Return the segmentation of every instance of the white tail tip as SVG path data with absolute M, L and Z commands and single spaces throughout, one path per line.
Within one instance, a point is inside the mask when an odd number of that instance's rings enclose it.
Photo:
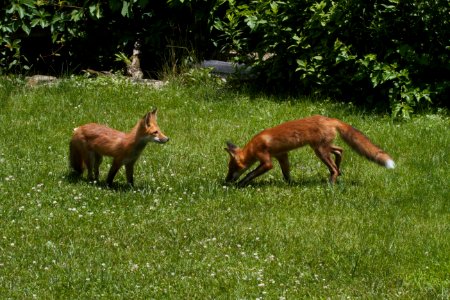
M 385 166 L 387 169 L 394 169 L 395 167 L 395 162 L 391 159 L 390 159 L 386 161 Z

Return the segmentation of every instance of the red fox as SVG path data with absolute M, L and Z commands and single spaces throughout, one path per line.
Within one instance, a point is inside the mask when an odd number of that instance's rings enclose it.
M 70 151 L 69 156 L 71 168 L 79 175 L 81 176 L 86 166 L 88 174 L 88 180 L 99 180 L 99 167 L 102 161 L 102 156 L 108 156 L 113 157 L 112 165 L 109 171 L 107 179 L 107 184 L 111 186 L 114 178 L 121 166 L 125 164 L 127 182 L 132 186 L 134 184 L 133 177 L 133 171 L 135 163 L 148 142 L 165 143 L 170 139 L 163 134 L 157 124 L 157 110 L 154 109 L 137 122 L 133 129 L 128 133 L 121 132 L 99 124 L 91 123 L 75 128 L 70 143 Z
M 306 145 L 310 145 L 317 155 L 328 168 L 330 172 L 329 182 L 333 185 L 340 174 L 339 166 L 341 162 L 343 149 L 332 144 L 338 132 L 346 143 L 366 158 L 390 169 L 396 167 L 393 159 L 385 152 L 375 145 L 362 133 L 348 124 L 336 119 L 318 115 L 287 122 L 275 127 L 263 130 L 252 138 L 245 147 L 241 149 L 228 141 L 226 150 L 230 157 L 226 182 L 234 182 L 258 160 L 260 165 L 239 181 L 238 186 L 244 186 L 252 180 L 273 168 L 272 157 L 276 158 L 280 164 L 283 176 L 286 181 L 291 181 L 288 157 L 288 152 Z M 335 156 L 334 162 L 331 154 Z

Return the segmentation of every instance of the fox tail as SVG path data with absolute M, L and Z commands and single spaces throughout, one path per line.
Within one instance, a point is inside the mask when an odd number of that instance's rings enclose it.
M 76 174 L 80 175 L 83 173 L 84 169 L 83 160 L 81 154 L 79 150 L 76 146 L 73 140 L 71 140 L 69 147 L 69 161 L 70 167 Z
M 341 121 L 340 120 L 337 126 L 336 125 L 337 130 L 344 141 L 354 150 L 361 155 L 365 157 L 369 160 L 374 162 L 389 169 L 395 168 L 395 163 L 391 157 L 387 153 L 377 146 L 372 143 L 364 134 L 352 126 Z

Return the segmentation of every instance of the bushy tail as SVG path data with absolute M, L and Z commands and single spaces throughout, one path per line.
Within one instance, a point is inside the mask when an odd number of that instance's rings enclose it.
M 357 152 L 368 159 L 376 163 L 389 169 L 395 168 L 395 164 L 392 158 L 385 152 L 381 149 L 375 145 L 361 132 L 350 125 L 340 121 L 336 127 L 341 136 L 346 143 L 350 146 Z
M 73 140 L 71 140 L 69 147 L 69 160 L 70 168 L 76 173 L 80 175 L 83 173 L 84 167 L 82 157 Z

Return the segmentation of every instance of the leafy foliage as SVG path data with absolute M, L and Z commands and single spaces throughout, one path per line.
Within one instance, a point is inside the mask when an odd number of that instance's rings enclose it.
M 85 5 L 77 5 L 67 2 L 22 0 L 10 1 L 4 0 L 2 6 L 7 8 L 2 13 L 0 30 L 1 34 L 0 39 L 1 51 L 0 66 L 4 69 L 14 70 L 15 69 L 28 69 L 33 65 L 32 57 L 27 55 L 31 47 L 35 53 L 39 53 L 43 61 L 48 57 L 54 58 L 61 55 L 60 51 L 62 46 L 66 44 L 69 40 L 83 36 L 82 23 L 92 18 L 101 18 L 101 13 L 100 8 L 98 3 L 88 5 L 86 0 Z M 44 37 L 44 40 L 50 36 L 51 40 L 46 40 L 41 46 L 50 46 L 42 53 L 42 49 L 37 41 Z
M 205 49 L 196 55 L 209 51 L 205 45 L 210 42 L 205 37 L 209 30 L 205 23 L 214 10 L 215 1 L 183 1 L 173 0 L 85 1 L 81 0 L 53 1 L 15 0 L 11 2 L 5 0 L 0 2 L 6 9 L 0 13 L 0 67 L 2 71 L 44 70 L 60 74 L 63 67 L 71 72 L 88 67 L 109 69 L 117 64 L 116 55 L 121 52 L 129 54 L 136 39 L 142 40 L 142 57 L 146 58 L 141 63 L 145 69 L 155 69 L 170 51 L 168 47 L 179 49 L 190 48 Z M 181 54 L 191 53 L 181 50 Z
M 386 0 L 374 2 L 366 2 L 358 0 L 334 1 L 328 0 L 316 1 L 270 0 L 249 2 L 230 0 L 225 18 L 216 20 L 214 28 L 222 33 L 217 43 L 227 46 L 238 54 L 238 59 L 246 61 L 259 69 L 261 78 L 265 84 L 269 82 L 279 90 L 288 88 L 301 89 L 305 92 L 320 91 L 378 106 L 390 105 L 393 115 L 407 117 L 418 106 L 428 104 L 434 99 L 435 103 L 443 102 L 449 89 L 450 61 L 450 28 L 448 18 L 450 8 L 447 1 L 414 1 Z M 264 60 L 264 54 L 269 54 L 270 59 Z

